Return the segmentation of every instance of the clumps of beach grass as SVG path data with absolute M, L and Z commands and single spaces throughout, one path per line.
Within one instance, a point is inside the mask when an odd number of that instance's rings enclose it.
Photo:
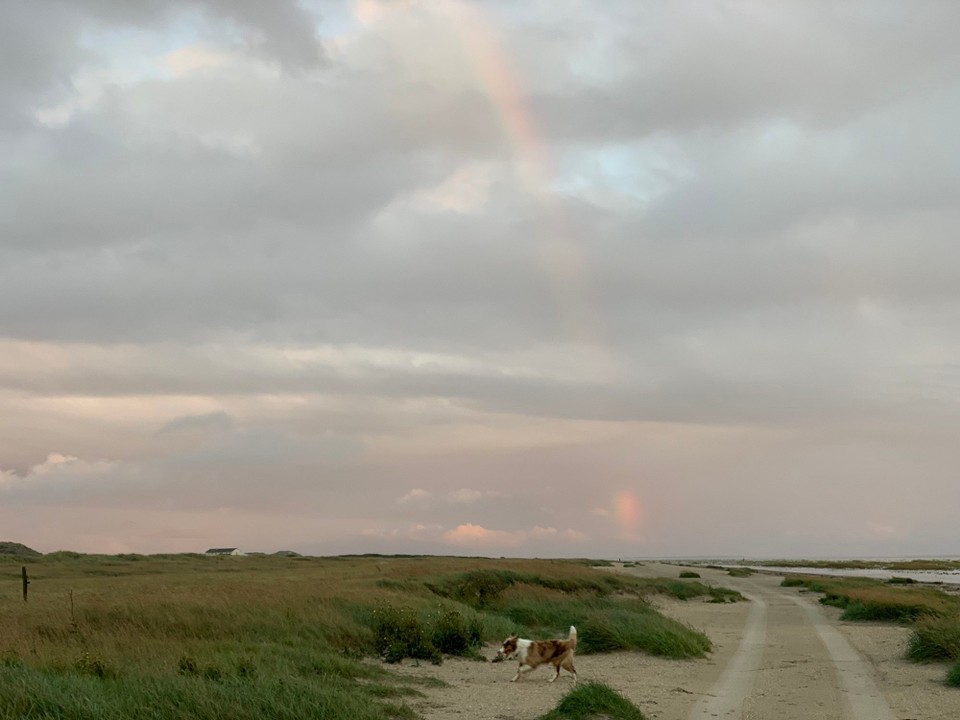
M 585 654 L 623 650 L 637 650 L 671 658 L 701 657 L 712 649 L 710 641 L 703 633 L 663 616 L 647 601 L 650 595 L 663 594 L 683 600 L 705 596 L 711 602 L 732 602 L 743 599 L 739 592 L 697 582 L 592 574 L 582 577 L 561 577 L 504 570 L 480 569 L 429 579 L 424 583 L 432 592 L 445 599 L 471 605 L 483 619 L 485 637 L 495 625 L 505 633 L 493 636 L 498 639 L 515 632 L 530 637 L 552 637 L 564 634 L 571 623 L 577 626 L 580 638 L 578 652 Z
M 910 660 L 920 662 L 960 660 L 960 617 L 952 616 L 943 618 L 929 619 L 916 625 L 908 643 L 907 656 Z
M 639 708 L 606 684 L 591 682 L 580 684 L 563 697 L 554 709 L 540 717 L 539 720 L 596 720 L 600 718 L 607 720 L 646 720 Z
M 589 654 L 625 650 L 640 650 L 653 655 L 678 659 L 685 658 L 702 657 L 713 648 L 709 638 L 701 632 L 661 615 L 648 606 L 636 604 L 625 604 L 621 607 L 609 609 L 601 612 L 586 612 L 578 622 L 578 653 Z
M 679 574 L 679 578 L 684 579 L 690 579 L 694 578 L 698 579 L 702 577 L 699 573 L 692 571 L 681 571 Z
M 659 593 L 671 596 L 684 601 L 700 597 L 709 598 L 708 602 L 715 603 L 737 602 L 746 599 L 738 591 L 719 586 L 706 585 L 699 582 L 682 582 L 678 580 L 660 583 L 656 586 Z
M 751 568 L 747 567 L 731 567 L 733 568 L 728 568 L 727 573 L 729 576 L 736 577 L 749 577 L 755 574 L 755 570 Z
M 924 618 L 947 616 L 960 609 L 960 602 L 933 588 L 893 585 L 877 580 L 862 578 L 799 578 L 787 577 L 781 583 L 782 587 L 800 586 L 809 591 L 823 594 L 822 604 L 840 608 L 845 612 L 840 616 L 842 620 L 896 622 L 910 624 Z

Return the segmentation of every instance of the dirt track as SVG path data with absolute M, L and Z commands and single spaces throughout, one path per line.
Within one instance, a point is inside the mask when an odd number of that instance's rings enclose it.
M 699 602 L 661 602 L 664 613 L 706 632 L 714 644 L 714 653 L 707 659 L 687 661 L 665 660 L 634 652 L 576 657 L 580 679 L 606 682 L 636 703 L 651 720 L 706 720 L 712 718 L 758 720 L 955 720 L 960 717 L 960 691 L 944 686 L 945 665 L 916 665 L 902 660 L 909 629 L 888 625 L 838 622 L 839 612 L 792 588 L 780 588 L 780 577 L 763 575 L 734 579 L 721 571 L 702 570 L 703 581 L 735 588 L 752 598 L 750 603 L 721 605 Z M 411 703 L 428 720 L 467 718 L 471 720 L 528 720 L 551 709 L 573 683 L 565 672 L 556 683 L 547 683 L 550 673 L 542 668 L 514 684 L 508 682 L 515 671 L 515 663 L 487 664 L 474 661 L 448 660 L 441 666 L 401 666 L 400 672 L 438 677 L 450 687 L 427 690 L 428 698 Z M 647 576 L 674 577 L 679 573 L 676 566 L 648 564 L 623 571 Z

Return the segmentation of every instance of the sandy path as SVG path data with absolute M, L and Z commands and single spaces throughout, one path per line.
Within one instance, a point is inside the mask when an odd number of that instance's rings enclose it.
M 727 664 L 719 679 L 708 694 L 696 704 L 690 715 L 690 720 L 707 720 L 711 718 L 739 717 L 745 701 L 753 689 L 757 674 L 760 670 L 766 640 L 767 604 L 759 595 L 748 595 L 751 605 L 742 633 L 742 638 L 733 656 Z
M 838 622 L 839 611 L 818 605 L 816 598 L 779 586 L 780 576 L 757 575 L 750 578 L 731 578 L 721 571 L 702 570 L 703 581 L 735 588 L 751 597 L 753 602 L 721 605 L 699 602 L 657 601 L 663 612 L 708 634 L 715 650 L 707 659 L 684 661 L 667 660 L 636 653 L 579 656 L 575 659 L 580 679 L 606 682 L 636 703 L 650 720 L 761 720 L 955 720 L 960 717 L 960 691 L 944 686 L 945 665 L 914 665 L 903 660 L 903 649 L 910 630 L 898 626 Z M 426 690 L 427 698 L 410 703 L 428 720 L 467 718 L 474 720 L 531 720 L 551 709 L 573 682 L 565 672 L 555 684 L 546 682 L 552 674 L 542 668 L 515 683 L 508 682 L 517 668 L 513 662 L 495 664 L 451 659 L 439 666 L 404 664 L 397 671 L 442 679 L 450 686 Z M 646 576 L 677 577 L 678 567 L 651 563 L 624 571 Z

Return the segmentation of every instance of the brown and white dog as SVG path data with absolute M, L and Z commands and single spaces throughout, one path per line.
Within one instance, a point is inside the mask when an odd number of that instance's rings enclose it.
M 542 664 L 552 664 L 555 669 L 555 675 L 548 682 L 554 682 L 559 676 L 561 667 L 573 674 L 575 684 L 577 680 L 577 674 L 573 664 L 574 651 L 577 645 L 577 632 L 575 627 L 571 626 L 569 630 L 569 637 L 565 640 L 544 640 L 540 641 L 523 639 L 515 635 L 508 638 L 503 642 L 498 654 L 498 659 L 506 659 L 515 656 L 520 663 L 516 674 L 511 681 L 517 681 L 522 674 L 532 671 Z

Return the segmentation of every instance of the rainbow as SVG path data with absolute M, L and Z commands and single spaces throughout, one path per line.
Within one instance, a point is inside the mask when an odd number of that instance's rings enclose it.
M 371 26 L 391 13 L 408 12 L 417 7 L 426 8 L 448 22 L 450 31 L 458 37 L 473 76 L 497 113 L 503 134 L 512 147 L 520 186 L 536 198 L 543 210 L 544 238 L 538 250 L 540 266 L 554 294 L 560 325 L 566 340 L 603 348 L 600 317 L 590 302 L 591 284 L 586 257 L 568 219 L 550 187 L 555 177 L 550 161 L 548 149 L 527 102 L 516 72 L 497 37 L 489 12 L 466 0 L 433 0 L 429 2 L 370 0 L 357 0 L 354 13 L 363 26 Z M 609 371 L 615 366 L 608 358 Z
M 629 539 L 636 539 L 640 537 L 640 531 L 642 520 L 642 505 L 637 495 L 630 491 L 622 491 L 615 497 L 615 505 L 616 515 L 622 534 Z

